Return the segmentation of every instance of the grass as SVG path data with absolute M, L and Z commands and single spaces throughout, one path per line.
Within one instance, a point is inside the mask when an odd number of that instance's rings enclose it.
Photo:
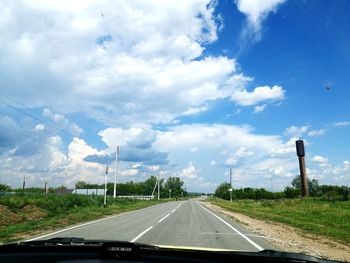
M 301 229 L 309 233 L 325 236 L 334 240 L 350 245 L 350 201 L 326 201 L 314 198 L 298 199 L 270 200 L 235 200 L 232 202 L 220 199 L 215 197 L 211 197 L 206 200 L 225 209 L 230 211 L 237 212 L 259 219 L 264 219 L 287 224 Z
M 63 196 L 53 195 L 29 195 L 22 194 L 11 196 L 0 196 L 0 205 L 6 206 L 14 213 L 19 213 L 24 206 L 31 205 L 39 208 L 47 212 L 47 216 L 39 220 L 25 220 L 24 222 L 16 223 L 4 226 L 0 226 L 0 243 L 6 243 L 22 239 L 39 233 L 45 231 L 57 229 L 69 225 L 95 219 L 105 216 L 138 209 L 150 206 L 165 201 L 147 200 L 137 200 L 117 198 L 119 199 L 108 198 L 106 208 L 103 207 L 103 197 L 99 196 L 67 195 Z

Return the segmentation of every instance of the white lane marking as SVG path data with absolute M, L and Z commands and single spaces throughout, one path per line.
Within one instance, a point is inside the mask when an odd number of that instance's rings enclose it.
M 146 233 L 154 227 L 152 226 L 151 226 L 145 230 L 133 239 L 129 242 L 135 242 L 137 240 Z
M 293 242 L 288 242 L 281 239 L 274 238 L 260 235 L 250 234 L 244 234 L 247 236 L 262 238 L 270 240 L 279 241 L 277 242 L 285 243 L 297 246 L 301 244 Z M 202 232 L 201 235 L 239 235 L 236 233 L 218 232 L 217 232 Z
M 218 219 L 229 227 L 233 230 L 239 235 L 243 238 L 260 251 L 264 249 L 256 243 L 250 239 L 245 235 L 231 225 L 221 218 L 203 206 L 201 204 L 200 206 L 209 213 L 216 217 Z
M 170 212 L 168 214 L 158 221 L 159 223 L 166 219 L 166 218 L 170 216 L 170 214 L 175 212 L 180 206 L 182 203 L 180 203 L 177 207 Z
M 107 220 L 108 220 L 120 217 L 131 214 L 154 207 L 159 206 L 157 205 L 155 206 L 153 206 L 140 209 L 128 212 L 127 212 L 113 216 L 96 220 L 89 222 L 66 228 L 61 230 L 37 237 L 26 240 L 24 241 L 29 242 L 27 241 L 32 241 L 43 238 L 53 235 L 63 232 L 71 230 L 77 228 L 92 224 Z M 161 205 L 163 204 L 158 204 Z
M 170 216 L 170 213 L 168 214 L 158 221 L 159 223 L 166 219 L 166 218 Z

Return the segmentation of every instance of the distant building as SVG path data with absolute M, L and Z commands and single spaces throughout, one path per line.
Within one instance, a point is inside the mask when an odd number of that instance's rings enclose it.
M 104 196 L 105 192 L 105 189 L 74 189 L 72 193 L 74 194 L 87 195 L 97 195 Z

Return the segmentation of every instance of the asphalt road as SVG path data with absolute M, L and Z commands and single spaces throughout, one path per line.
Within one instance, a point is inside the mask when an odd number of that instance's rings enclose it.
M 276 249 L 264 239 L 251 233 L 241 225 L 222 215 L 219 215 L 206 208 L 196 200 L 190 200 L 188 201 L 181 201 L 164 203 L 150 207 L 78 225 L 71 227 L 43 236 L 37 237 L 30 240 L 41 239 L 45 239 L 57 237 L 80 237 L 88 239 L 119 240 L 159 245 L 195 247 L 214 248 L 228 249 L 248 251 L 258 251 L 264 249 Z

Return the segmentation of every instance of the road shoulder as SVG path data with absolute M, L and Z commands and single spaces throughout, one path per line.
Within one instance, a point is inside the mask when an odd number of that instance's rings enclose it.
M 323 257 L 335 260 L 350 261 L 350 247 L 326 238 L 309 234 L 302 230 L 283 224 L 264 220 L 260 220 L 238 213 L 226 210 L 209 202 L 201 202 L 202 205 L 218 213 L 225 215 L 242 224 L 249 230 L 254 233 L 267 239 L 271 243 L 282 250 L 292 252 L 308 254 L 318 257 Z

